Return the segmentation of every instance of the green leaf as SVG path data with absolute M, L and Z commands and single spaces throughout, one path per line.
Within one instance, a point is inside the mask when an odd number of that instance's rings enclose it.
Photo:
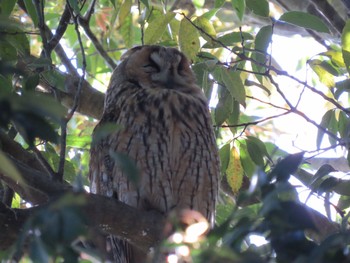
M 136 188 L 139 186 L 140 180 L 140 172 L 135 163 L 131 158 L 126 155 L 122 153 L 114 152 L 111 150 L 109 153 L 110 155 L 116 163 L 121 169 L 128 179 Z
M 323 164 L 317 171 L 313 177 L 311 182 L 310 183 L 309 188 L 314 191 L 318 188 L 323 180 L 322 180 L 325 176 L 329 175 L 329 173 L 337 171 L 330 165 L 328 164 Z
M 235 43 L 240 43 L 243 41 L 249 40 L 253 40 L 254 38 L 252 35 L 246 32 L 233 32 L 224 35 L 218 38 L 218 40 L 226 45 L 231 45 Z
M 60 157 L 50 143 L 45 143 L 45 151 L 41 151 L 41 155 L 42 154 L 53 169 L 53 170 L 57 171 L 60 163 Z M 74 182 L 74 179 L 75 181 L 77 175 L 77 171 L 74 166 L 70 159 L 66 159 L 64 165 L 64 179 L 69 182 Z
M 319 18 L 318 17 L 308 13 L 297 11 L 291 11 L 283 14 L 278 20 L 282 21 L 298 26 L 308 29 L 311 29 L 320 32 L 326 33 L 330 33 L 329 29 L 328 28 L 324 22 Z
M 239 102 L 239 103 L 245 107 L 245 102 L 246 96 L 245 89 L 240 76 L 240 72 L 235 71 L 231 69 L 229 69 L 222 67 L 221 70 L 221 78 L 223 82 L 233 98 Z
M 23 0 L 27 11 L 29 15 L 32 20 L 35 27 L 38 27 L 39 21 L 38 15 L 32 0 Z
M 207 48 L 218 48 L 223 46 L 232 46 L 238 43 L 240 43 L 247 40 L 252 40 L 254 39 L 252 35 L 248 33 L 244 32 L 232 32 L 227 34 L 226 34 L 218 38 L 217 37 L 217 41 L 213 41 L 209 43 L 207 43 L 202 47 Z
M 0 172 L 5 175 L 11 178 L 12 180 L 24 185 L 24 181 L 21 175 L 17 169 L 6 155 L 7 154 L 3 153 L 0 149 Z
M 215 8 L 219 9 L 221 7 L 226 3 L 226 0 L 215 0 L 214 7 Z
M 254 56 L 257 61 L 261 63 L 266 63 L 267 49 L 268 48 L 270 43 L 271 43 L 272 37 L 272 26 L 268 25 L 261 28 L 257 34 L 255 40 L 255 50 L 260 51 L 258 52 L 253 54 L 256 56 Z
M 192 1 L 195 6 L 195 7 L 199 8 L 203 7 L 203 6 L 205 2 L 205 0 L 194 0 Z
M 76 15 L 77 13 L 77 15 L 80 14 L 80 9 L 78 4 L 78 0 L 68 0 L 69 5 L 72 7 Z
M 130 12 L 131 10 L 132 4 L 132 0 L 124 0 L 124 1 L 121 6 L 119 10 L 119 23 L 122 24 L 123 24 L 125 20 L 128 16 L 131 16 Z M 130 21 L 130 17 L 129 18 Z
M 133 46 L 134 40 L 134 29 L 132 21 L 132 16 L 130 15 L 123 20 L 123 22 L 120 27 L 120 31 L 119 31 L 122 36 L 125 43 L 125 45 L 127 48 L 131 48 Z
M 269 17 L 269 5 L 268 1 L 264 0 L 246 0 L 246 6 L 251 10 L 257 15 L 265 17 Z
M 344 92 L 350 92 L 350 79 L 344 79 L 346 80 L 339 81 L 335 83 L 335 85 L 336 89 L 334 93 L 334 97 L 337 99 L 339 99 L 340 95 Z
M 198 31 L 203 38 L 210 43 L 214 42 L 216 42 L 212 40 L 216 38 L 216 33 L 215 29 L 213 25 L 209 20 L 208 18 L 201 16 L 194 20 L 194 24 L 199 28 L 202 30 L 198 30 Z
M 17 53 L 15 48 L 9 43 L 4 39 L 0 39 L 0 57 L 5 61 L 15 61 L 17 58 Z
M 0 15 L 5 16 L 9 16 L 11 13 L 16 3 L 16 1 L 14 0 L 3 0 L 1 1 L 0 2 Z
M 39 83 L 39 75 L 39 74 L 37 73 L 24 77 L 23 83 L 24 81 L 24 87 L 23 85 L 24 90 L 34 91 L 37 86 Z
M 321 121 L 320 126 L 324 128 L 324 129 L 328 129 L 328 128 L 330 125 L 332 119 L 335 119 L 335 111 L 333 110 L 328 110 L 323 116 Z M 323 130 L 319 129 L 318 130 L 316 141 L 317 148 L 320 148 L 322 141 L 323 138 L 325 133 Z
M 77 148 L 88 148 L 91 143 L 92 139 L 90 135 L 67 135 L 66 144 L 67 146 Z
M 326 56 L 330 58 L 332 62 L 333 63 L 339 67 L 345 67 L 345 65 L 342 52 L 341 50 L 336 50 L 330 49 L 332 50 L 329 50 L 320 54 Z
M 15 193 L 13 199 L 12 197 L 12 201 L 11 208 L 19 208 L 17 209 L 21 208 L 21 196 L 20 198 L 19 194 Z
M 229 118 L 233 111 L 233 97 L 228 94 L 228 90 L 221 87 L 225 90 L 221 90 L 219 97 L 219 100 L 214 112 L 215 120 L 215 124 L 219 126 L 220 125 L 221 125 Z
M 226 170 L 228 166 L 230 159 L 230 143 L 228 143 L 226 144 L 220 148 L 219 153 L 221 164 L 221 173 L 225 173 Z
M 51 67 L 52 65 L 51 60 L 47 58 L 39 57 L 40 58 L 35 58 L 28 63 L 28 66 L 29 68 L 34 70 L 45 67 Z
M 94 131 L 93 143 L 95 144 L 100 142 L 100 141 L 104 139 L 113 133 L 114 133 L 122 129 L 123 128 L 122 126 L 115 123 L 109 122 L 111 123 L 106 123 L 102 125 L 97 125 Z
M 181 21 L 180 25 L 179 34 L 179 43 L 180 49 L 186 56 L 186 57 L 192 61 L 194 61 L 199 50 L 200 46 L 199 37 L 197 29 L 185 18 L 184 17 Z
M 314 59 L 309 61 L 309 64 L 313 70 L 318 76 L 320 81 L 326 86 L 330 88 L 335 86 L 334 74 L 335 74 L 339 73 L 334 70 L 330 74 L 331 69 L 330 65 L 327 65 L 327 63 L 318 59 Z
M 49 118 L 55 122 L 60 123 L 60 122 L 67 112 L 67 109 L 53 98 L 46 95 L 35 92 L 28 91 L 24 93 L 20 96 L 15 95 L 11 97 L 13 110 L 15 111 L 24 112 L 40 116 L 45 119 Z M 37 102 L 40 101 L 40 103 Z
M 149 1 L 147 0 L 140 0 L 142 4 L 143 3 L 146 7 L 148 10 L 150 8 L 149 3 Z
M 209 20 L 214 16 L 215 16 L 215 15 L 219 10 L 219 8 L 214 8 L 212 9 L 200 16 L 200 17 L 205 18 Z
M 338 119 L 338 130 L 341 137 L 341 138 L 346 139 L 348 139 L 350 134 L 350 120 L 348 116 L 345 112 L 341 111 L 340 111 Z
M 198 85 L 202 88 L 204 93 L 207 98 L 211 98 L 210 97 L 212 93 L 213 84 L 209 79 L 209 75 L 208 64 L 204 62 L 202 62 L 192 65 L 192 69 L 196 76 L 197 82 Z
M 341 183 L 341 180 L 337 178 L 333 177 L 328 177 L 330 178 L 326 178 L 319 186 L 317 192 L 320 195 L 324 193 L 325 192 L 331 192 L 337 185 Z
M 30 243 L 29 252 L 30 257 L 33 262 L 43 263 L 48 262 L 50 261 L 48 253 L 44 243 L 41 239 L 39 235 L 34 235 L 34 240 Z
M 10 77 L 6 77 L 0 74 L 0 86 L 2 90 L 3 88 L 3 91 L 10 92 L 12 91 L 12 81 L 11 83 L 12 78 Z M 1 64 L 0 66 L 0 73 L 1 71 Z M 1 49 L 1 45 L 0 47 Z
M 237 125 L 239 120 L 240 112 L 240 104 L 235 100 L 233 100 L 232 112 L 228 118 L 226 120 L 227 124 L 231 126 Z M 230 127 L 230 131 L 231 130 L 233 134 L 235 134 L 237 130 L 237 127 Z
M 41 77 L 47 81 L 50 85 L 50 86 L 58 89 L 62 91 L 66 91 L 65 88 L 65 86 L 66 76 L 54 69 L 50 70 L 49 70 L 41 72 Z
M 232 7 L 233 7 L 237 14 L 238 17 L 242 22 L 243 18 L 243 17 L 245 13 L 246 1 L 244 0 L 231 0 Z
M 296 172 L 303 159 L 304 153 L 305 152 L 299 152 L 301 153 L 291 154 L 286 157 L 279 162 L 277 164 L 274 168 L 271 173 L 271 176 L 276 176 L 277 180 L 282 181 L 287 181 L 292 174 Z
M 257 34 L 254 43 L 256 52 L 253 53 L 252 56 L 254 60 L 261 64 L 266 64 L 268 61 L 267 57 L 268 59 L 267 49 L 269 46 L 271 42 L 272 38 L 272 26 L 268 25 L 261 28 Z M 260 73 L 264 73 L 266 71 L 266 67 L 260 65 L 255 63 L 252 63 L 253 70 Z M 258 79 L 261 84 L 262 82 L 262 76 L 258 74 L 255 74 L 256 78 Z
M 9 43 L 16 49 L 18 54 L 22 57 L 26 57 L 29 56 L 30 52 L 29 40 L 28 39 L 24 33 L 17 31 L 17 33 L 15 34 L 10 34 L 6 35 L 5 40 Z
M 259 166 L 262 167 L 264 166 L 264 158 L 262 157 L 266 156 L 267 153 L 265 145 L 257 138 L 250 136 L 244 141 L 246 141 L 247 149 L 250 156 L 254 163 Z
M 260 88 L 267 93 L 267 95 L 271 96 L 269 95 L 271 95 L 271 91 L 268 88 L 261 84 L 254 81 L 253 81 L 246 79 L 245 83 L 243 84 L 246 86 L 255 86 Z
M 146 29 L 144 35 L 145 36 L 144 40 L 145 44 L 153 44 L 157 42 L 162 36 L 166 29 L 170 21 L 175 17 L 175 13 L 173 12 L 169 12 L 165 14 L 160 14 L 156 15 L 156 18 L 153 18 Z M 154 9 L 153 13 L 156 12 Z
M 348 72 L 350 73 L 350 20 L 347 20 L 345 27 L 343 28 L 341 40 L 342 50 L 343 58 Z
M 21 57 L 26 57 L 30 54 L 30 50 L 29 41 L 25 33 L 24 32 L 23 25 L 17 21 L 13 19 L 5 17 L 0 17 L 0 32 L 2 33 L 0 39 L 1 50 L 0 51 L 0 56 L 2 59 L 11 60 L 6 58 L 11 58 L 16 55 L 17 57 L 16 51 Z M 15 48 L 15 51 L 10 49 Z
M 42 117 L 25 111 L 18 111 L 13 114 L 12 120 L 15 126 L 18 131 L 30 146 L 34 146 L 34 139 L 37 138 L 47 141 L 51 141 L 52 142 L 57 143 L 59 137 L 50 123 Z
M 252 159 L 248 151 L 246 141 L 239 143 L 239 149 L 241 162 L 244 169 L 244 171 L 248 178 L 253 178 L 251 177 L 255 174 L 257 167 L 257 166 L 253 160 Z

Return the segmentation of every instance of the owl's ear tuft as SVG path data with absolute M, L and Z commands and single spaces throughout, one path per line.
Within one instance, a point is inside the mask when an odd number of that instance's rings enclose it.
M 124 60 L 137 51 L 143 48 L 143 46 L 138 46 L 134 47 L 130 49 L 122 55 L 120 59 L 121 61 Z

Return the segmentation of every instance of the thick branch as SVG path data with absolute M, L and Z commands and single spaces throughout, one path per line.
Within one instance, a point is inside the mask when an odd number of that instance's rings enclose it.
M 80 18 L 79 21 L 79 25 L 83 28 L 85 33 L 92 42 L 94 45 L 99 54 L 101 55 L 106 62 L 109 67 L 113 70 L 117 65 L 113 60 L 108 54 L 105 50 L 102 45 L 97 38 L 90 28 L 88 23 L 90 22 L 82 18 Z
M 48 201 L 50 196 L 57 194 L 70 187 L 67 183 L 61 183 L 53 182 L 49 176 L 48 176 L 46 171 L 33 154 L 27 151 L 16 142 L 12 140 L 4 133 L 0 131 L 0 141 L 1 149 L 12 162 L 22 176 L 25 183 L 21 184 L 7 175 L 0 174 L 0 178 L 16 192 L 20 194 L 24 199 L 34 204 L 40 204 Z
M 103 111 L 104 97 L 103 93 L 93 88 L 86 80 L 82 80 L 82 87 L 79 99 L 78 106 L 76 111 L 82 114 L 96 119 L 100 119 Z M 55 91 L 64 106 L 70 109 L 74 106 L 74 100 L 77 90 L 77 86 L 79 85 L 80 77 L 76 76 L 68 75 L 58 71 L 56 72 L 65 76 L 65 85 L 66 91 L 64 92 L 60 90 Z M 45 93 L 46 92 L 52 93 L 51 89 L 44 80 L 40 82 L 41 87 L 45 89 Z
M 86 205 L 84 209 L 87 218 L 89 218 L 92 226 L 100 226 L 103 231 L 107 233 L 119 236 L 127 240 L 142 249 L 147 250 L 156 244 L 160 239 L 164 223 L 164 219 L 160 214 L 152 212 L 143 212 L 107 197 L 86 194 Z M 70 185 L 53 181 L 41 170 L 42 168 L 33 155 L 25 150 L 15 142 L 10 140 L 5 134 L 0 132 L 0 144 L 4 145 L 3 150 L 21 174 L 25 183 L 21 184 L 4 174 L 0 174 L 0 178 L 25 199 L 34 204 L 42 204 L 53 198 L 66 192 L 71 188 Z M 33 209 L 21 210 L 10 210 L 0 206 L 0 230 L 7 235 L 0 235 L 0 249 L 4 249 L 7 245 L 12 243 L 20 232 L 23 224 L 33 212 Z M 38 170 L 30 168 L 31 163 L 38 166 Z
M 100 119 L 102 115 L 103 110 L 104 98 L 104 94 L 101 92 L 95 89 L 85 80 L 83 80 L 82 87 L 79 99 L 78 107 L 77 108 L 77 112 L 92 117 L 96 119 Z M 79 82 L 79 78 L 74 76 L 68 75 L 65 82 L 65 86 L 67 90 L 67 93 L 60 93 L 61 99 L 64 106 L 70 108 L 74 105 L 74 101 L 75 95 L 77 91 L 76 87 L 77 87 Z
M 162 215 L 154 211 L 150 212 L 146 212 L 138 210 L 114 199 L 102 196 L 89 194 L 91 195 L 86 195 L 87 200 L 87 204 L 84 209 L 87 214 L 87 216 L 90 220 L 91 225 L 100 227 L 104 232 L 118 236 L 124 239 L 145 251 L 147 251 L 158 243 L 162 239 L 162 235 L 165 219 Z
M 82 208 L 83 212 L 88 219 L 91 226 L 99 226 L 102 231 L 126 239 L 131 243 L 143 250 L 147 251 L 161 241 L 163 228 L 166 219 L 160 214 L 153 212 L 146 212 L 138 210 L 114 199 L 102 196 L 90 194 L 76 194 L 84 196 L 86 203 Z M 47 206 L 41 208 L 37 207 L 28 209 L 10 209 L 0 204 L 0 232 L 6 235 L 0 235 L 0 250 L 8 248 L 18 237 L 26 220 L 38 210 Z
M 19 161 L 25 164 L 27 164 L 34 169 L 44 172 L 45 170 L 43 166 L 40 163 L 35 156 L 23 148 L 20 144 L 16 142 L 12 139 L 6 134 L 0 130 L 0 149 L 4 152 L 14 157 Z

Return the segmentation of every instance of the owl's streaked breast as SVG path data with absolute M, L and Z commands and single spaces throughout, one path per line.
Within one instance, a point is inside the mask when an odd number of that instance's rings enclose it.
M 196 97 L 172 90 L 162 89 L 154 89 L 150 90 L 141 90 L 129 97 L 120 109 L 120 114 L 116 122 L 125 128 L 110 139 L 110 146 L 114 151 L 124 153 L 134 160 L 140 171 L 141 184 L 138 189 L 128 182 L 128 178 L 122 173 L 121 168 L 115 167 L 113 181 L 115 190 L 120 200 L 130 205 L 146 209 L 154 209 L 164 212 L 174 208 L 190 208 L 198 210 L 208 217 L 213 211 L 212 203 L 217 193 L 217 159 L 214 139 L 213 135 L 206 102 L 204 96 Z

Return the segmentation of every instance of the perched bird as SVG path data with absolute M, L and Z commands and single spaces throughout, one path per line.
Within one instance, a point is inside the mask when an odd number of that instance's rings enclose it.
M 184 209 L 191 209 L 200 212 L 213 225 L 215 206 L 218 192 L 219 168 L 218 152 L 213 131 L 211 118 L 208 108 L 208 102 L 201 89 L 197 84 L 189 62 L 185 55 L 176 49 L 151 45 L 132 48 L 121 57 L 122 61 L 113 73 L 106 95 L 103 116 L 93 133 L 107 123 L 117 124 L 119 128 L 99 141 L 94 137 L 91 149 L 90 172 L 91 192 L 104 195 L 118 200 L 141 210 L 156 210 L 166 215 L 173 211 L 180 211 Z M 113 247 L 114 261 L 121 263 L 141 263 L 145 261 L 145 255 L 140 251 L 126 242 L 113 236 Z M 126 157 L 134 163 L 138 172 L 137 176 L 128 174 L 123 167 L 120 156 Z

